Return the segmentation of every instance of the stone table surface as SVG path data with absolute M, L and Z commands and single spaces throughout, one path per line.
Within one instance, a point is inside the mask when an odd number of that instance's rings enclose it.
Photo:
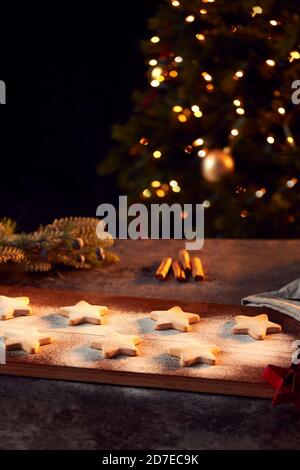
M 300 412 L 288 405 L 272 408 L 269 400 L 134 388 L 9 377 L 1 376 L 0 425 L 0 449 L 236 449 L 296 449 L 300 447 Z M 178 249 L 183 247 L 183 241 L 169 240 L 118 241 L 114 249 L 121 257 L 120 263 L 105 269 L 86 272 L 70 272 L 62 271 L 43 276 L 30 275 L 20 278 L 2 278 L 0 282 L 15 283 L 46 288 L 88 290 L 125 295 L 172 298 L 180 300 L 189 299 L 217 303 L 239 304 L 242 297 L 253 293 L 276 289 L 300 276 L 300 240 L 206 240 L 204 248 L 200 253 L 205 269 L 206 277 L 204 282 L 180 284 L 173 279 L 162 282 L 155 280 L 153 274 L 162 257 L 168 255 L 175 257 Z

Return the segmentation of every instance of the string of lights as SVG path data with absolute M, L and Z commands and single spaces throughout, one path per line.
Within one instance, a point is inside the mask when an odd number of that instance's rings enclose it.
M 126 144 L 131 140 L 128 152 L 141 175 L 141 169 L 145 167 L 145 174 L 139 178 L 140 195 L 142 199 L 164 198 L 172 200 L 187 195 L 194 187 L 193 195 L 205 202 L 206 208 L 217 206 L 224 197 L 231 211 L 235 210 L 241 218 L 247 218 L 259 210 L 258 201 L 277 204 L 281 210 L 284 204 L 279 195 L 285 195 L 296 189 L 299 179 L 299 142 L 295 131 L 300 131 L 295 116 L 295 107 L 291 101 L 291 84 L 300 72 L 300 43 L 299 22 L 300 8 L 289 0 L 267 0 L 255 5 L 253 1 L 227 3 L 221 0 L 167 0 L 161 7 L 156 18 L 151 20 L 150 27 L 153 32 L 144 43 L 143 49 L 147 58 L 149 91 L 139 97 L 135 115 L 130 122 L 115 134 L 116 139 Z M 274 178 L 268 176 L 272 171 L 273 164 L 275 169 Z M 196 170 L 200 166 L 202 180 Z M 254 153 L 249 156 L 250 147 Z

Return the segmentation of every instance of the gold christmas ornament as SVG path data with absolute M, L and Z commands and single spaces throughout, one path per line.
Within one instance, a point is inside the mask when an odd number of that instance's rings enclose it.
M 213 149 L 208 152 L 206 156 L 202 159 L 201 163 L 202 169 L 202 174 L 205 180 L 211 183 L 215 183 L 220 182 L 228 177 L 233 173 L 235 166 L 234 160 L 230 153 L 223 150 L 217 149 Z

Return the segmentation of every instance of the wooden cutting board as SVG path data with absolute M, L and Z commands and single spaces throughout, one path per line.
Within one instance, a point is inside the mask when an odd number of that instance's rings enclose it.
M 121 297 L 89 292 L 59 291 L 11 286 L 0 287 L 0 294 L 11 296 L 29 296 L 33 309 L 33 315 L 0 322 L 0 326 L 19 328 L 32 325 L 51 334 L 54 340 L 52 344 L 42 347 L 37 355 L 29 355 L 19 352 L 7 352 L 7 364 L 0 365 L 0 374 L 31 377 L 145 387 L 258 397 L 271 397 L 274 391 L 262 378 L 262 372 L 268 364 L 289 367 L 293 350 L 292 342 L 300 338 L 300 323 L 276 311 L 256 308 L 203 303 L 203 302 L 143 298 Z M 179 366 L 178 360 L 167 355 L 168 347 L 197 335 L 203 342 L 216 344 L 222 350 L 218 356 L 218 364 L 214 366 L 199 365 L 184 368 Z M 112 359 L 102 359 L 100 351 L 93 350 L 89 346 L 95 335 L 104 335 L 111 327 L 125 334 L 138 334 L 142 340 L 137 357 L 118 356 Z M 231 335 L 234 316 L 238 314 L 255 315 L 264 312 L 268 313 L 270 320 L 282 325 L 282 333 L 267 336 L 264 341 L 255 341 L 247 335 Z M 110 311 L 105 325 L 89 325 L 69 326 L 67 319 L 57 314 L 58 307 L 72 305 L 80 300 L 85 300 L 94 304 L 107 305 Z M 149 318 L 150 311 L 167 309 L 177 304 L 186 311 L 199 313 L 201 317 L 200 323 L 191 326 L 192 333 L 182 333 L 174 330 L 158 331 L 154 330 L 155 322 Z

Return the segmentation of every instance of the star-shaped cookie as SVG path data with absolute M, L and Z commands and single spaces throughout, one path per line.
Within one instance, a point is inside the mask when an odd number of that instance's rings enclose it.
M 6 320 L 16 317 L 14 316 L 31 315 L 32 311 L 30 307 L 28 306 L 30 301 L 28 297 L 16 297 L 16 298 L 4 296 L 5 295 L 0 295 L 0 320 Z
M 216 363 L 216 355 L 219 351 L 218 347 L 214 345 L 205 345 L 198 341 L 195 340 L 190 342 L 182 343 L 182 345 L 173 346 L 169 349 L 168 354 L 177 357 L 180 361 L 180 365 L 185 367 L 194 365 L 198 363 L 213 365 Z
M 52 338 L 48 334 L 44 333 L 40 333 L 35 327 L 26 327 L 28 328 L 10 329 L 5 328 L 1 330 L 0 334 L 4 339 L 7 350 L 19 350 L 19 349 L 31 354 L 37 353 L 42 345 L 50 344 L 52 342 Z
M 158 330 L 175 329 L 184 332 L 190 331 L 190 324 L 197 323 L 200 321 L 200 315 L 193 313 L 185 312 L 178 306 L 174 306 L 168 310 L 162 311 L 153 311 L 149 314 L 151 319 L 156 320 L 156 324 L 155 329 Z
M 131 356 L 137 356 L 138 352 L 136 345 L 138 345 L 141 341 L 139 336 L 131 335 L 126 335 L 120 334 L 116 332 L 112 332 L 112 333 L 105 337 L 93 340 L 91 344 L 91 348 L 102 350 L 102 358 L 111 358 L 120 354 Z
M 268 321 L 268 315 L 263 314 L 252 317 L 242 315 L 238 315 L 234 318 L 236 323 L 232 329 L 232 333 L 237 334 L 247 334 L 257 340 L 263 340 L 268 333 L 277 333 L 281 332 L 281 325 Z
M 69 319 L 69 325 L 78 325 L 83 323 L 102 324 L 102 316 L 108 314 L 108 308 L 105 306 L 96 305 L 92 305 L 85 301 L 79 301 L 76 305 L 72 306 L 62 307 L 59 309 L 59 313 Z

